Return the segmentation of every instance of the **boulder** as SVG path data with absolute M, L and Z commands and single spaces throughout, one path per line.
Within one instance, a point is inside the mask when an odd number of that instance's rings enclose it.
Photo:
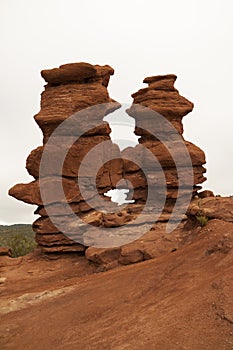
M 187 213 L 188 216 L 204 216 L 210 219 L 220 219 L 226 221 L 233 222 L 233 198 L 227 197 L 205 197 L 207 198 L 196 199 L 192 201 L 188 210 Z
M 11 248 L 7 247 L 0 247 L 0 256 L 6 256 L 10 257 L 12 256 L 12 252 Z

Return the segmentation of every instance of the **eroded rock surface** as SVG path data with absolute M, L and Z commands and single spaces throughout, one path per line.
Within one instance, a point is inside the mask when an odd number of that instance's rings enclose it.
M 184 140 L 182 135 L 183 131 L 182 118 L 193 110 L 193 103 L 182 97 L 174 86 L 176 79 L 175 74 L 145 78 L 144 82 L 149 86 L 133 94 L 133 103 L 127 113 L 136 119 L 135 134 L 140 136 L 139 145 L 133 148 L 129 147 L 122 152 L 117 145 L 112 143 L 109 135 L 111 130 L 107 122 L 103 122 L 103 118 L 121 105 L 110 98 L 107 89 L 109 80 L 114 71 L 110 66 L 93 65 L 86 63 L 65 64 L 56 69 L 44 70 L 40 73 L 47 83 L 41 97 L 41 110 L 34 118 L 44 134 L 43 145 L 32 151 L 27 160 L 26 168 L 35 180 L 28 184 L 19 184 L 10 189 L 9 194 L 14 197 L 27 203 L 39 205 L 35 213 L 40 215 L 33 225 L 37 242 L 44 252 L 84 252 L 89 245 L 95 245 L 94 231 L 98 235 L 98 227 L 114 228 L 126 225 L 122 232 L 123 241 L 129 236 L 134 238 L 135 225 L 134 221 L 141 213 L 147 200 L 148 184 L 142 168 L 147 168 L 154 193 L 158 198 L 163 197 L 164 190 L 161 186 L 162 177 L 165 177 L 165 195 L 166 199 L 164 208 L 158 219 L 158 223 L 154 224 L 152 215 L 148 212 L 143 213 L 137 223 L 137 229 L 148 230 L 144 243 L 138 240 L 122 248 L 113 248 L 112 253 L 101 251 L 100 255 L 114 256 L 113 263 L 117 258 L 123 264 L 154 257 L 159 250 L 159 244 L 156 238 L 157 233 L 161 238 L 161 229 L 160 224 L 168 221 L 178 196 L 187 196 L 191 191 L 193 198 L 205 180 L 205 156 L 202 150 L 193 144 Z M 106 213 L 105 209 L 111 200 L 103 194 L 116 187 L 120 180 L 123 189 L 128 180 L 133 185 L 130 190 L 134 202 L 121 210 L 115 205 L 116 212 Z M 170 123 L 170 126 L 158 120 L 155 129 L 150 128 L 157 112 Z M 98 151 L 92 159 L 91 167 L 88 162 L 83 165 L 85 156 L 98 146 Z M 63 192 L 55 195 L 60 183 L 60 177 L 62 177 Z M 93 169 L 98 169 L 95 181 L 96 192 L 93 192 L 93 177 L 95 173 Z M 70 217 L 70 213 L 75 213 L 82 219 L 78 222 Z M 184 144 L 189 156 L 189 161 L 182 155 Z M 93 260 L 90 247 L 86 253 L 88 259 Z M 62 167 L 60 157 L 65 151 L 66 153 Z M 79 184 L 81 178 L 85 191 L 81 191 Z M 90 111 L 92 106 L 97 106 L 94 115 Z M 56 217 L 59 227 L 53 224 L 53 217 Z M 158 169 L 154 165 L 156 158 L 160 165 Z M 157 242 L 155 248 L 151 248 L 151 241 Z M 168 249 L 174 249 L 174 245 L 167 243 Z M 46 162 L 46 167 L 41 167 L 42 160 Z M 82 235 L 86 235 L 86 242 L 82 241 Z M 128 154 L 134 161 L 126 160 Z M 154 136 L 154 133 L 160 134 L 160 139 Z M 180 219 L 186 219 L 184 211 Z M 190 175 L 194 178 L 190 185 Z M 105 162 L 107 155 L 111 159 Z M 79 119 L 75 118 L 79 111 Z M 61 232 L 60 225 L 65 228 Z M 100 206 L 99 198 L 103 199 Z M 155 207 L 154 211 L 161 209 Z M 149 204 L 153 207 L 153 201 Z M 89 198 L 92 204 L 88 203 Z

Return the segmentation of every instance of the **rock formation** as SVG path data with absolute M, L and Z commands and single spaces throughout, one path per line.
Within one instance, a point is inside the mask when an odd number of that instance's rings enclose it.
M 183 97 L 179 93 L 173 86 L 177 76 L 173 75 L 150 77 L 143 80 L 149 86 L 132 95 L 134 99 L 133 104 L 127 113 L 135 118 L 136 122 L 135 134 L 140 136 L 139 145 L 134 148 L 127 148 L 121 153 L 117 145 L 111 143 L 109 135 L 111 131 L 108 123 L 102 121 L 104 117 L 120 106 L 109 97 L 107 89 L 110 76 L 115 72 L 108 66 L 91 65 L 86 63 L 65 64 L 58 68 L 42 71 L 41 75 L 47 83 L 41 98 L 41 110 L 34 118 L 44 134 L 43 145 L 32 151 L 27 160 L 26 168 L 35 180 L 28 184 L 19 184 L 10 189 L 9 194 L 14 197 L 27 203 L 39 205 L 36 213 L 41 217 L 34 222 L 33 227 L 36 234 L 36 240 L 44 252 L 69 252 L 73 251 L 84 252 L 88 245 L 68 238 L 66 233 L 72 233 L 74 223 L 69 220 L 69 208 L 83 220 L 83 224 L 76 228 L 74 238 L 86 232 L 91 231 L 89 224 L 94 226 L 117 227 L 129 223 L 140 214 L 146 202 L 148 188 L 147 181 L 140 166 L 134 162 L 126 159 L 129 155 L 140 164 L 145 165 L 149 172 L 149 176 L 156 191 L 156 195 L 160 197 L 160 177 L 164 174 L 167 188 L 165 207 L 158 221 L 164 222 L 168 220 L 177 199 L 177 192 L 181 187 L 184 197 L 190 185 L 186 180 L 188 174 L 193 172 L 192 192 L 194 197 L 200 188 L 199 184 L 205 181 L 204 172 L 205 155 L 197 146 L 183 140 L 182 135 L 183 131 L 182 118 L 193 110 L 193 104 Z M 108 151 L 111 155 L 111 159 L 100 168 L 95 181 L 99 196 L 108 204 L 109 200 L 104 194 L 121 180 L 124 188 L 126 179 L 132 183 L 134 204 L 130 204 L 119 212 L 107 214 L 92 208 L 84 199 L 77 182 L 81 163 L 86 154 L 96 146 L 100 146 L 97 159 L 92 160 L 98 164 L 98 159 L 105 159 L 106 147 L 100 145 L 105 141 L 109 141 Z M 75 113 L 96 105 L 101 106 L 96 114 L 97 127 L 88 120 L 87 114 L 83 114 L 83 118 L 80 123 L 73 123 L 72 127 L 64 128 L 56 135 L 56 142 L 46 148 L 47 164 L 41 175 L 40 168 L 42 156 L 51 136 L 58 126 Z M 173 125 L 174 129 L 162 130 L 162 135 L 167 141 L 169 147 L 165 147 L 163 139 L 159 139 L 153 135 L 154 129 L 150 133 L 151 121 L 155 112 L 159 113 Z M 93 193 L 90 180 L 93 175 L 90 169 L 86 167 L 81 175 L 85 183 L 85 194 L 91 197 Z M 176 132 L 180 137 L 187 147 L 191 160 L 192 165 L 191 170 L 181 153 L 180 145 L 175 136 Z M 59 156 L 69 143 L 71 138 L 80 134 L 83 134 L 70 146 L 61 171 L 59 163 Z M 152 165 L 153 161 L 151 157 L 147 155 L 141 146 L 148 149 L 158 160 L 162 170 L 156 172 Z M 54 194 L 59 182 L 59 175 L 61 175 L 65 198 L 58 196 L 54 202 Z M 149 214 L 144 213 L 138 225 L 145 229 L 151 220 Z M 68 231 L 63 233 L 52 223 L 51 216 L 56 217 L 59 223 L 64 224 Z M 134 226 L 130 224 L 126 226 L 125 235 L 133 235 Z M 96 250 L 88 250 L 87 257 L 93 260 Z M 147 107 L 152 111 L 152 115 L 145 113 L 144 108 L 138 110 L 137 106 Z M 117 248 L 112 254 L 118 259 L 122 248 Z M 41 197 L 40 189 L 41 185 L 46 191 L 46 199 Z M 179 178 L 177 172 L 177 165 L 172 156 L 175 152 L 179 168 Z M 140 123 L 141 119 L 148 128 L 142 128 Z M 160 126 L 156 125 L 156 133 Z
M 109 139 L 111 130 L 108 123 L 102 121 L 103 117 L 120 106 L 108 96 L 107 86 L 110 77 L 114 72 L 110 66 L 95 66 L 85 63 L 75 63 L 63 65 L 55 69 L 41 71 L 42 77 L 46 80 L 47 84 L 41 98 L 41 110 L 34 118 L 44 134 L 44 145 L 32 151 L 27 160 L 26 169 L 36 180 L 28 184 L 18 184 L 9 191 L 10 195 L 29 204 L 37 204 L 38 208 L 35 213 L 42 216 L 33 223 L 33 228 L 36 233 L 36 240 L 45 252 L 85 251 L 85 247 L 81 244 L 75 242 L 59 231 L 52 223 L 47 214 L 48 208 L 50 215 L 58 216 L 60 221 L 66 221 L 68 213 L 66 205 L 63 198 L 58 198 L 54 203 L 54 194 L 60 180 L 58 176 L 62 174 L 62 179 L 66 202 L 70 204 L 73 211 L 81 216 L 85 216 L 87 223 L 98 222 L 99 217 L 93 217 L 91 208 L 85 202 L 76 183 L 80 164 L 84 156 L 95 146 Z M 42 155 L 49 138 L 59 125 L 76 112 L 95 105 L 100 105 L 96 119 L 102 123 L 91 129 L 90 121 L 83 119 L 79 125 L 75 125 L 78 134 L 87 127 L 88 131 L 80 136 L 68 151 L 61 173 L 59 167 L 59 159 L 62 149 L 65 149 L 69 139 L 75 135 L 73 128 L 67 129 L 62 128 L 61 135 L 56 136 L 59 140 L 47 148 L 47 155 L 48 161 L 39 182 L 40 163 Z M 100 195 L 111 189 L 122 176 L 122 160 L 115 159 L 114 164 L 110 161 L 106 166 L 102 167 L 102 172 L 98 174 L 97 185 Z M 119 146 L 111 144 L 112 158 L 120 158 Z M 40 191 L 42 185 L 47 191 L 46 200 L 42 199 Z M 86 192 L 89 190 L 88 176 L 90 175 L 87 168 L 85 173 L 86 183 Z M 99 155 L 100 159 L 104 154 L 104 147 Z
M 177 198 L 177 193 L 178 187 L 183 194 L 190 190 L 189 178 L 188 176 L 192 172 L 193 177 L 191 186 L 193 186 L 193 196 L 202 187 L 198 186 L 206 180 L 203 174 L 207 171 L 203 166 L 205 163 L 205 156 L 202 150 L 190 142 L 185 141 L 182 136 L 183 132 L 182 118 L 192 111 L 193 107 L 192 103 L 180 95 L 174 85 L 177 77 L 174 75 L 167 75 L 163 76 L 154 76 L 143 79 L 149 86 L 133 94 L 133 105 L 128 111 L 129 115 L 135 118 L 136 122 L 135 134 L 140 136 L 139 141 L 139 145 L 135 147 L 133 151 L 129 148 L 123 152 L 123 158 L 130 152 L 134 152 L 134 156 L 136 160 L 142 160 L 142 168 L 146 168 L 149 172 L 150 179 L 154 180 L 154 186 L 159 185 L 160 168 L 157 173 L 152 167 L 154 161 L 153 156 L 157 158 L 162 168 L 166 179 L 167 189 L 166 204 L 165 209 L 170 212 Z M 145 178 L 141 169 L 131 162 L 124 161 L 124 177 L 132 182 L 134 190 L 134 199 L 138 202 L 145 203 L 147 186 Z M 171 123 L 172 127 L 159 119 L 153 126 L 151 119 L 156 117 L 158 112 Z M 191 167 L 182 152 L 183 143 L 187 147 L 191 160 Z M 145 149 L 151 150 L 151 156 L 146 153 Z M 144 109 L 137 108 L 140 106 L 147 107 Z M 179 167 L 179 177 L 177 173 L 177 167 Z M 160 188 L 156 188 L 157 196 Z M 154 135 L 160 135 L 160 140 Z M 181 143 L 177 136 L 180 136 Z M 154 126 L 154 130 L 150 129 Z

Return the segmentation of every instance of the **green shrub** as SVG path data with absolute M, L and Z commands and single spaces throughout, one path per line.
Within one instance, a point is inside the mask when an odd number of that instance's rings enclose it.
M 208 222 L 208 217 L 204 215 L 197 214 L 196 217 L 197 221 L 199 222 L 202 227 L 206 226 Z
M 31 252 L 36 248 L 37 244 L 34 238 L 34 234 L 31 228 L 31 225 L 13 225 L 11 226 L 0 226 L 0 246 L 3 247 L 7 247 L 11 248 L 12 252 L 12 257 L 17 257 L 25 255 Z

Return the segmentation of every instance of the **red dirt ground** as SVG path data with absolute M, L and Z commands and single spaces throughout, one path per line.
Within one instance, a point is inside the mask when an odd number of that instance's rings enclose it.
M 96 273 L 96 268 L 88 263 L 83 257 L 72 255 L 57 259 L 50 259 L 37 253 L 16 259 L 1 257 L 0 264 L 0 276 L 3 280 L 0 286 L 1 299 L 0 304 L 0 350 L 7 350 L 72 350 L 111 350 L 186 350 L 233 350 L 233 223 L 220 220 L 210 220 L 208 224 L 195 235 L 180 249 L 163 255 L 159 258 L 128 266 L 119 267 L 103 273 Z

